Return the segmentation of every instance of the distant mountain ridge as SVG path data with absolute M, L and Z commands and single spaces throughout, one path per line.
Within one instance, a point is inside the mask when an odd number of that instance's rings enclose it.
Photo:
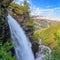
M 55 22 L 53 21 L 57 22 L 60 22 L 60 21 L 52 19 L 50 19 L 44 16 L 34 15 L 30 16 L 34 19 L 40 20 L 41 19 L 51 21 Z
M 30 16 L 33 18 L 35 30 L 39 30 L 43 28 L 46 28 L 53 25 L 57 23 L 60 23 L 60 21 L 51 20 L 46 18 L 42 16 Z

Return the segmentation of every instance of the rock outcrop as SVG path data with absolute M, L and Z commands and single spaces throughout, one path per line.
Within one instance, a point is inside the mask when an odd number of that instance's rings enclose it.
M 24 30 L 26 34 L 30 40 L 32 44 L 32 50 L 35 56 L 36 54 L 37 50 L 38 52 L 39 43 L 38 45 L 38 41 L 34 36 L 33 38 L 34 30 L 33 19 L 31 18 L 29 14 L 31 12 L 26 12 L 26 9 L 25 11 L 26 8 L 23 8 L 25 7 L 20 5 L 14 3 L 10 4 L 10 6 L 8 8 L 8 9 L 10 13 L 11 16 L 12 14 L 13 18 L 15 18 Z
M 13 0 L 0 0 L 0 41 L 6 42 L 9 37 L 10 37 L 10 33 L 9 26 L 7 22 L 7 14 L 8 16 L 7 8 L 12 1 Z

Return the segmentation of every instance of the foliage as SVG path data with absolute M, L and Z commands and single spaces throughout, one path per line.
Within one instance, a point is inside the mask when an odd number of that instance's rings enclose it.
M 2 0 L 2 2 L 1 2 L 4 7 L 8 7 L 9 5 L 13 0 Z
M 29 14 L 30 10 L 29 5 L 26 0 L 24 2 L 24 8 L 25 12 L 28 12 Z
M 57 49 L 53 50 L 54 51 L 50 54 L 45 56 L 46 57 L 42 60 L 60 60 L 60 49 L 55 48 Z
M 26 16 L 28 16 L 30 11 L 29 6 L 27 2 L 28 1 L 24 1 L 24 5 L 23 6 L 21 5 L 15 4 L 17 3 L 12 3 L 10 4 L 10 8 L 12 8 L 14 13 L 19 14 L 26 14 Z
M 34 37 L 35 35 L 38 39 L 42 39 L 42 43 L 45 45 L 49 46 L 52 50 L 52 55 L 51 53 L 52 58 L 51 56 L 52 59 L 50 60 L 60 60 L 60 24 L 58 23 L 54 25 L 47 28 L 36 31 L 35 30 Z
M 11 3 L 10 5 L 10 9 L 12 9 L 15 14 L 23 14 L 24 12 L 24 7 L 15 3 Z
M 60 60 L 60 49 L 58 49 L 56 48 L 52 53 L 52 60 Z
M 33 23 L 32 19 L 26 21 L 27 26 L 31 26 L 31 28 L 34 24 L 34 21 Z
M 0 60 L 16 60 L 15 56 L 12 56 L 10 51 L 9 51 L 12 47 L 10 40 L 9 42 L 7 42 L 4 44 L 3 45 L 1 41 L 0 44 Z
M 29 26 L 33 28 L 33 24 L 34 26 L 32 18 L 30 16 L 30 10 L 29 5 L 26 0 L 25 0 L 23 6 L 21 5 L 19 5 L 15 3 L 11 3 L 10 6 L 10 10 L 11 8 L 13 12 L 12 16 L 13 14 L 13 17 L 17 19 L 20 24 L 22 23 L 20 22 L 25 22 L 27 26 Z
M 30 17 L 30 10 L 29 5 L 26 0 L 25 0 L 23 6 L 21 5 L 19 5 L 15 3 L 11 3 L 9 7 L 9 10 L 13 9 L 12 10 L 13 14 L 12 14 L 16 19 L 20 20 L 24 20 L 28 21 L 26 20 L 31 20 Z M 19 17 L 20 17 L 20 18 L 19 19 Z
M 24 17 L 28 19 L 25 20 L 30 20 L 30 15 L 29 17 L 30 10 L 29 5 L 26 0 L 24 2 L 24 7 L 23 5 L 24 9 Z
M 35 31 L 34 35 L 38 38 L 42 39 L 42 43 L 45 45 L 47 45 L 51 48 L 53 49 L 54 47 L 58 46 L 58 42 L 60 42 L 60 37 L 59 39 L 60 35 L 60 26 L 59 28 L 60 24 L 58 24 L 60 23 L 56 24 L 50 27 L 36 31 Z M 58 36 L 58 37 L 57 38 L 57 36 Z M 58 40 L 57 41 L 57 39 L 58 39 Z

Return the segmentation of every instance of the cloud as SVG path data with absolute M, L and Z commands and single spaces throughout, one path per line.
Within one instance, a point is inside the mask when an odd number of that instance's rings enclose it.
M 25 2 L 24 1 L 24 0 L 13 0 L 17 3 Z M 32 1 L 30 0 L 25 0 L 29 3 Z
M 31 15 L 37 15 L 44 16 L 50 19 L 57 20 L 59 20 L 60 22 L 60 7 L 49 9 L 44 9 L 37 7 L 34 5 L 33 6 L 32 0 L 27 0 L 27 1 L 29 4 L 30 5 Z M 24 0 L 15 0 L 16 3 L 23 5 Z M 49 6 L 48 6 L 46 7 L 51 7 Z
M 15 0 L 15 2 L 23 2 L 25 0 Z
M 24 0 L 14 0 L 14 2 L 20 5 L 23 5 L 24 1 Z M 29 4 L 31 4 L 31 0 L 26 0 Z
M 31 8 L 31 14 L 33 15 L 37 15 L 44 16 L 49 19 L 53 20 L 57 20 L 60 21 L 60 7 L 57 8 L 47 9 L 38 8 L 34 6 L 35 7 Z
M 16 2 L 15 3 L 23 5 L 24 0 L 15 0 L 12 2 Z
M 34 8 L 31 10 L 31 14 L 34 15 L 40 15 L 41 12 L 42 14 L 42 11 L 38 8 Z

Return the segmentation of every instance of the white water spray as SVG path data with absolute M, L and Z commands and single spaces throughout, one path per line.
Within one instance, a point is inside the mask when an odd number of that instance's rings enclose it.
M 15 19 L 13 19 L 9 14 L 8 17 L 8 21 L 11 33 L 11 36 L 13 40 L 13 44 L 15 49 L 16 55 L 18 59 L 19 60 L 34 60 L 34 58 L 31 48 L 31 43 L 30 43 L 28 38 L 26 37 L 25 33 L 21 27 L 17 22 Z
M 13 19 L 9 14 L 8 17 L 8 21 L 11 33 L 11 36 L 13 40 L 13 45 L 15 49 L 16 56 L 18 60 L 44 60 L 42 59 L 45 58 L 46 55 L 44 53 L 45 49 L 47 49 L 46 52 L 46 54 L 50 54 L 51 53 L 51 49 L 49 47 L 42 45 L 41 40 L 39 40 L 40 47 L 39 45 L 39 47 L 41 50 L 37 52 L 36 56 L 38 56 L 34 59 L 34 56 L 31 48 L 31 44 L 25 33 L 21 27 L 15 19 Z
M 39 46 L 40 50 L 36 53 L 36 57 L 37 56 L 35 60 L 51 60 L 51 49 L 47 46 L 42 45 L 41 38 L 39 41 Z

